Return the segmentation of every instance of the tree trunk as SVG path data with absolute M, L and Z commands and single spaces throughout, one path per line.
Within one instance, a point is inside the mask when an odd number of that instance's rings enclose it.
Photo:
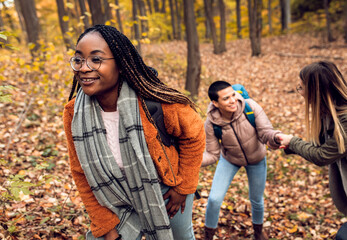
M 151 0 L 147 0 L 147 4 L 150 14 L 152 14 L 153 13 Z
M 268 22 L 269 28 L 269 32 L 271 35 L 273 31 L 272 26 L 272 13 L 271 2 L 273 1 L 269 0 L 268 1 Z
M 248 0 L 249 23 L 249 33 L 251 44 L 252 52 L 252 56 L 259 56 L 261 53 L 261 40 L 262 20 L 261 16 L 262 6 L 262 0 Z
M 22 14 L 27 34 L 27 43 L 31 43 L 36 45 L 30 50 L 31 52 L 32 57 L 36 57 L 37 56 L 37 52 L 40 48 L 39 41 L 38 43 L 39 38 L 40 26 L 36 11 L 35 4 L 34 0 L 18 0 L 19 6 L 21 10 L 21 14 Z
M 183 0 L 184 6 L 184 20 L 186 28 L 187 44 L 188 53 L 187 60 L 187 69 L 185 89 L 189 91 L 190 95 L 193 100 L 197 97 L 200 83 L 201 63 L 199 46 L 199 42 L 196 25 L 195 15 L 194 8 L 194 4 L 192 0 Z
M 332 35 L 331 26 L 331 19 L 329 11 L 329 2 L 328 0 L 324 0 L 324 6 L 326 18 L 326 22 L 327 38 L 329 42 L 335 41 L 334 40 L 334 39 Z
M 285 0 L 285 4 L 286 6 L 285 11 L 285 15 L 287 26 L 288 30 L 289 28 L 289 26 L 291 22 L 291 6 L 290 1 L 292 0 Z
M 83 17 L 84 29 L 86 29 L 90 27 L 89 16 L 85 13 L 87 12 L 85 2 L 84 0 L 78 0 L 81 12 L 81 14 L 84 18 Z
M 158 0 L 154 0 L 153 3 L 154 1 L 154 8 L 155 12 L 159 12 L 159 5 Z
M 173 39 L 177 39 L 176 24 L 175 15 L 175 11 L 173 3 L 173 0 L 169 0 L 170 13 L 171 19 L 171 23 L 173 34 Z
M 182 7 L 181 3 L 178 2 L 178 0 L 175 0 L 176 15 L 177 25 L 177 40 L 181 40 L 182 38 L 182 34 L 181 21 L 182 23 L 181 16 L 181 5 Z
M 109 4 L 108 0 L 103 0 L 105 14 L 104 18 L 105 16 L 105 22 L 107 21 L 111 21 L 112 17 L 111 9 Z
M 211 0 L 204 0 L 204 4 L 205 18 L 205 30 L 206 28 L 205 34 L 205 38 L 208 40 L 212 39 L 211 22 L 210 24 L 211 19 L 212 11 L 209 7 L 209 2 L 210 4 Z
M 205 39 L 210 40 L 211 38 L 211 30 L 209 21 L 207 17 L 205 17 L 205 23 L 204 21 L 205 25 Z M 205 11 L 206 13 L 206 10 Z
M 237 31 L 237 37 L 238 39 L 242 39 L 241 30 L 242 30 L 241 19 L 241 12 L 240 8 L 241 8 L 240 4 L 240 0 L 236 0 L 236 9 Z
M 106 23 L 105 22 L 104 13 L 102 11 L 102 6 L 100 0 L 88 0 L 89 6 L 89 8 L 91 12 L 92 17 L 92 21 L 93 25 L 102 24 Z
M 16 13 L 17 13 L 20 25 L 23 32 L 26 32 L 24 21 L 21 11 L 20 6 L 19 0 L 14 0 L 15 4 Z
M 290 19 L 290 0 L 280 0 L 281 16 L 281 21 L 282 31 L 285 31 L 289 29 Z
M 2 8 L 0 8 L 0 32 L 4 30 L 4 22 L 2 16 Z M 7 43 L 7 40 L 4 39 L 0 37 L 0 48 L 1 48 L 5 47 L 3 45 Z
M 62 0 L 56 0 L 58 12 L 59 22 L 63 37 L 64 43 L 67 49 L 67 50 L 71 48 L 72 48 L 73 45 L 71 40 L 69 36 L 67 35 L 68 29 L 68 22 L 63 20 L 64 16 L 67 16 L 67 14 L 65 10 L 64 1 Z
M 137 12 L 138 2 L 137 0 L 132 0 L 132 4 L 133 6 L 132 10 L 134 25 L 133 24 L 134 37 L 137 42 L 135 45 L 136 48 L 140 55 L 141 55 L 141 49 L 140 36 L 140 32 L 138 24 L 138 16 Z
M 347 43 L 347 1 L 345 1 L 344 8 L 344 19 L 345 17 L 344 24 L 344 38 L 346 45 Z
M 4 29 L 4 22 L 2 16 L 2 10 L 0 7 L 0 31 L 3 31 Z
M 213 17 L 213 7 L 212 0 L 204 0 L 204 6 L 206 17 L 207 22 L 209 25 L 209 26 L 211 33 L 212 43 L 213 41 L 214 53 L 217 54 L 218 54 L 219 50 L 219 46 L 217 36 L 216 29 Z
M 220 53 L 225 52 L 226 50 L 226 22 L 225 11 L 225 7 L 224 0 L 218 0 L 218 3 L 220 15 L 220 36 L 219 49 Z
M 145 3 L 144 2 L 143 0 L 137 0 L 140 14 L 141 17 L 146 17 L 147 16 Z M 141 21 L 141 33 L 148 33 L 148 25 L 147 27 L 148 21 L 146 19 L 142 18 L 141 18 L 140 23 Z
M 225 12 L 225 8 L 224 1 L 222 0 L 218 0 L 218 5 L 220 16 L 220 40 L 217 35 L 217 31 L 213 18 L 213 5 L 212 0 L 204 0 L 206 15 L 206 19 L 208 19 L 208 22 L 210 26 L 211 33 L 214 49 L 214 53 L 217 54 L 221 54 L 221 53 L 226 51 L 225 43 L 226 41 L 226 31 Z
M 123 33 L 123 30 L 121 18 L 119 6 L 119 0 L 115 0 L 115 5 L 119 7 L 116 9 L 116 16 L 118 24 L 118 30 Z
M 166 0 L 162 0 L 162 4 L 161 13 L 166 13 Z

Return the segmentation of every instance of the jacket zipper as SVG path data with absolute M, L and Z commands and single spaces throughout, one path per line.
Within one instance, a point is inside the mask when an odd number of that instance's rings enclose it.
M 242 147 L 241 143 L 233 127 L 232 123 L 230 123 L 230 125 L 238 142 L 241 149 L 244 155 L 247 165 L 249 165 L 249 163 L 244 150 Z

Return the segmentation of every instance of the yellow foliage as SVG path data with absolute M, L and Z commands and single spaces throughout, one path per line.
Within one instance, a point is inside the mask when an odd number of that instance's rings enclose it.
M 114 4 L 115 3 L 110 3 L 110 7 L 115 10 L 119 9 L 119 6 Z
M 34 49 L 36 45 L 34 43 L 30 43 L 28 44 L 29 50 L 33 50 Z
M 287 230 L 289 233 L 293 233 L 298 231 L 298 225 L 295 225 L 293 228 L 289 229 L 287 227 Z
M 67 2 L 66 5 L 67 8 L 72 9 L 74 8 L 74 4 L 69 2 Z
M 63 16 L 63 18 L 62 18 L 64 22 L 68 22 L 69 20 L 69 16 Z

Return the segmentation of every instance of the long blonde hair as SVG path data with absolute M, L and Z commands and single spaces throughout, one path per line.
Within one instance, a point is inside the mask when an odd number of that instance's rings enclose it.
M 304 86 L 304 94 L 306 110 L 305 121 L 306 119 L 307 133 L 307 138 L 316 145 L 321 145 L 319 137 L 322 129 L 322 117 L 326 116 L 331 117 L 334 123 L 334 131 L 333 135 L 337 143 L 339 153 L 343 153 L 346 151 L 345 144 L 346 133 L 338 117 L 339 116 L 347 113 L 347 84 L 341 73 L 333 62 L 326 61 L 321 61 L 305 66 L 300 72 L 300 77 Z

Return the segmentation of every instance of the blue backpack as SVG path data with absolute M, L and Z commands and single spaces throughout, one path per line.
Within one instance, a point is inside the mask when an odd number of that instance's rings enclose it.
M 254 113 L 250 106 L 247 102 L 245 102 L 245 106 L 244 113 L 246 116 L 246 117 L 251 124 L 255 129 L 256 126 Z M 243 85 L 239 84 L 236 84 L 232 85 L 232 87 L 236 92 L 240 93 L 240 94 L 244 99 L 248 99 L 250 98 L 247 91 Z M 222 137 L 222 127 L 218 125 L 213 124 L 214 133 L 218 140 L 221 141 Z

